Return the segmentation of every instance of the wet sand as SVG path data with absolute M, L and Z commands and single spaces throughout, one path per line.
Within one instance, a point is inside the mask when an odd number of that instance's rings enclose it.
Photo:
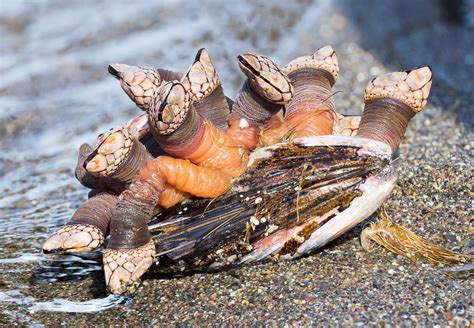
M 453 24 L 443 21 L 441 9 L 432 1 L 408 1 L 386 2 L 382 8 L 378 1 L 301 1 L 285 6 L 262 2 L 184 2 L 176 1 L 140 2 L 132 6 L 123 2 L 107 1 L 96 3 L 46 1 L 16 4 L 0 4 L 0 30 L 3 38 L 0 65 L 0 304 L 0 324 L 43 325 L 74 324 L 178 324 L 182 325 L 227 324 L 276 324 L 293 323 L 335 325 L 469 325 L 474 319 L 472 296 L 473 276 L 453 276 L 427 264 L 416 264 L 387 252 L 367 253 L 360 246 L 359 237 L 363 224 L 318 252 L 294 262 L 271 262 L 224 272 L 170 277 L 150 273 L 133 299 L 105 295 L 100 252 L 79 256 L 44 256 L 39 251 L 46 237 L 68 219 L 88 193 L 73 177 L 77 148 L 83 142 L 93 142 L 97 134 L 139 113 L 106 70 L 108 63 L 118 62 L 183 70 L 192 60 L 199 47 L 206 47 L 218 69 L 227 94 L 233 98 L 243 80 L 234 56 L 245 51 L 261 52 L 282 65 L 297 56 L 308 54 L 329 43 L 337 50 L 342 75 L 335 86 L 337 111 L 355 114 L 361 113 L 363 88 L 370 79 L 385 72 L 430 64 L 435 74 L 430 104 L 410 125 L 396 164 L 400 177 L 395 191 L 387 203 L 389 213 L 395 220 L 434 242 L 464 253 L 474 253 L 472 218 L 474 126 L 473 72 L 474 66 L 472 38 L 474 27 L 471 23 Z

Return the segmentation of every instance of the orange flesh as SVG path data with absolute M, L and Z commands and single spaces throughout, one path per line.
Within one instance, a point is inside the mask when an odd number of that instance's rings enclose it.
M 173 186 L 167 183 L 164 190 L 161 194 L 159 200 L 157 204 L 158 205 L 166 209 L 169 208 L 186 199 L 189 197 L 189 194 L 181 191 L 177 189 Z
M 249 151 L 253 150 L 257 147 L 258 143 L 258 136 L 260 129 L 258 126 L 251 124 L 247 126 L 241 126 L 241 117 L 236 114 L 231 114 L 228 121 L 229 127 L 226 132 L 226 133 L 236 144 L 240 146 L 244 149 Z
M 147 164 L 141 174 L 144 177 L 149 176 L 153 180 L 161 180 L 158 176 L 162 177 L 168 184 L 173 186 L 180 191 L 204 198 L 214 198 L 224 193 L 230 188 L 231 180 L 230 176 L 214 168 L 198 166 L 187 160 L 174 158 L 167 156 L 160 156 Z M 171 198 L 178 200 L 180 196 L 176 197 L 175 192 L 168 188 L 168 196 L 160 197 L 159 204 L 166 204 L 168 207 L 174 205 Z
M 239 177 L 245 170 L 248 158 L 247 153 L 232 139 L 230 135 L 217 129 L 213 124 L 205 120 L 204 121 L 202 127 L 205 130 L 200 139 L 195 141 L 193 147 L 194 149 L 187 154 L 186 158 L 197 165 L 208 168 L 217 169 L 232 177 Z
M 288 131 L 288 127 L 285 122 L 282 114 L 278 113 L 271 118 L 267 125 L 267 126 L 260 136 L 260 144 L 263 146 L 273 145 L 274 144 L 285 140 L 285 135 L 286 137 Z
M 291 116 L 284 121 L 277 117 L 272 118 L 267 128 L 263 132 L 260 138 L 260 140 L 263 146 L 267 146 L 286 140 L 290 141 L 296 138 L 311 136 L 327 135 L 331 135 L 333 131 L 333 126 L 335 117 L 330 110 L 324 109 L 317 109 L 310 111 L 304 109 L 300 110 L 294 111 Z
M 185 159 L 161 156 L 151 161 L 141 170 L 139 180 L 148 181 L 153 187 L 155 191 L 162 191 L 156 205 L 168 208 L 182 201 L 190 195 L 206 198 L 214 198 L 223 194 L 230 188 L 232 179 L 241 175 L 245 170 L 248 159 L 248 153 L 232 139 L 231 134 L 219 130 L 211 123 L 205 120 L 201 127 L 202 133 L 188 148 L 192 150 L 187 152 Z M 146 195 L 146 190 L 140 192 L 148 199 L 153 195 Z
M 292 139 L 297 138 L 311 136 L 327 135 L 331 135 L 333 131 L 334 119 L 334 115 L 330 111 L 326 110 L 319 110 L 317 109 L 310 112 L 305 111 L 301 110 L 294 114 L 291 118 L 287 119 L 286 123 L 289 129 Z

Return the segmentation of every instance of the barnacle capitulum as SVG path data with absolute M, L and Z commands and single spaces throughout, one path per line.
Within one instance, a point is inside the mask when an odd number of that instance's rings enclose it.
M 155 97 L 149 115 L 149 121 L 154 130 L 157 135 L 169 135 L 176 131 L 183 123 L 190 109 L 191 103 L 190 95 L 182 84 L 178 81 L 170 81 L 172 82 L 167 82 L 160 87 L 157 97 Z
M 354 115 L 348 116 L 344 116 L 336 113 L 337 119 L 334 126 L 333 134 L 347 136 L 355 136 L 357 133 L 359 129 L 360 124 L 361 116 Z
M 49 253 L 60 252 L 75 253 L 87 251 L 91 251 L 99 247 L 103 244 L 112 212 L 116 202 L 117 198 L 113 193 L 102 192 L 93 195 L 82 205 L 76 211 L 68 223 L 56 231 L 43 245 L 43 253 Z
M 163 82 L 181 78 L 182 73 L 165 70 L 152 67 L 141 67 L 122 64 L 110 64 L 108 68 L 109 73 L 119 80 L 121 87 L 130 98 L 138 107 L 145 111 L 148 111 L 154 94 L 156 90 Z
M 154 93 L 163 81 L 157 69 L 153 68 L 140 67 L 123 64 L 111 64 L 108 68 L 110 74 L 111 74 L 118 79 L 122 88 L 130 98 L 133 101 L 144 111 L 148 110 Z
M 155 247 L 153 242 L 151 241 L 140 247 L 128 250 L 118 252 L 110 249 L 107 250 L 107 256 L 104 256 L 104 269 L 106 284 L 117 288 L 113 291 L 118 294 L 125 294 L 130 290 L 136 288 L 140 277 L 144 274 L 153 263 L 155 254 Z
M 90 155 L 94 155 L 84 163 L 86 170 L 92 174 L 108 176 L 115 172 L 125 159 L 128 158 L 127 154 L 131 151 L 133 140 L 126 129 L 113 129 L 106 134 L 102 135 L 98 138 L 95 151 Z
M 289 102 L 293 96 L 293 87 L 283 71 L 272 61 L 267 57 L 250 53 L 245 53 L 238 56 L 239 67 L 248 78 L 250 84 L 254 91 L 258 93 L 263 98 L 274 104 L 285 104 Z
M 185 72 L 180 81 L 190 94 L 193 105 L 197 112 L 213 123 L 216 127 L 223 131 L 227 130 L 228 124 L 228 118 L 230 111 L 231 100 L 225 96 L 218 74 L 206 49 L 202 48 L 197 53 L 194 62 Z

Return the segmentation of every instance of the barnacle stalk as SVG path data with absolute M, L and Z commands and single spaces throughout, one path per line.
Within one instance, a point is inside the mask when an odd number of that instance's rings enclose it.
M 417 113 L 421 111 L 427 102 L 432 82 L 432 73 L 430 67 L 423 67 L 403 72 L 396 72 L 383 75 L 376 78 L 369 82 L 365 90 L 365 106 L 360 125 L 360 129 L 356 135 L 382 141 L 390 145 L 393 151 L 397 149 L 407 127 L 409 120 Z
M 336 114 L 332 88 L 338 77 L 339 69 L 336 53 L 330 46 L 325 46 L 311 55 L 299 57 L 290 62 L 284 69 L 294 88 L 294 94 L 292 98 L 286 106 L 285 120 L 277 120 L 269 124 L 261 136 L 260 140 L 263 145 L 270 145 L 280 141 L 291 140 L 299 137 L 325 135 L 333 134 L 333 131 L 336 126 L 336 133 L 340 135 L 339 120 L 339 115 Z M 353 124 L 351 120 L 345 123 Z
M 117 195 L 125 189 L 126 183 L 110 177 L 98 177 L 91 174 L 84 169 L 84 162 L 89 155 L 94 150 L 87 143 L 80 146 L 76 172 L 76 178 L 85 186 L 93 190 L 89 193 L 90 198 L 77 209 L 66 225 L 60 228 L 47 239 L 43 246 L 43 252 L 48 253 L 60 252 L 73 253 L 92 250 L 97 248 L 103 244 L 104 239 L 107 234 L 112 211 L 115 206 L 117 199 Z
M 60 252 L 75 253 L 94 250 L 102 245 L 108 230 L 113 208 L 114 208 L 118 197 L 114 194 L 106 192 L 92 192 L 91 197 L 77 209 L 70 220 L 63 226 L 47 239 L 43 246 L 43 253 L 49 253 Z
M 126 128 L 114 128 L 99 137 L 96 144 L 96 149 L 86 159 L 83 164 L 87 172 L 98 177 L 109 177 L 122 182 L 127 183 L 131 182 L 143 165 L 152 158 L 151 154 L 147 151 L 144 145 L 137 141 Z
M 229 118 L 229 122 L 230 128 L 228 133 L 232 136 L 232 138 L 247 149 L 252 150 L 257 146 L 260 129 L 264 127 L 273 115 L 284 109 L 285 104 L 289 102 L 293 95 L 293 88 L 292 84 L 284 72 L 274 63 L 269 58 L 251 53 L 246 53 L 238 56 L 239 66 L 242 71 L 248 77 L 238 95 L 232 108 L 232 113 Z
M 180 81 L 190 94 L 195 109 L 200 114 L 210 121 L 218 128 L 223 131 L 228 128 L 228 117 L 230 112 L 228 99 L 224 94 L 219 77 L 208 53 L 203 47 L 198 52 L 193 63 L 186 71 L 183 77 Z
M 306 56 L 300 57 L 292 61 L 285 67 L 285 71 L 292 82 L 294 86 L 295 93 L 293 98 L 288 104 L 286 108 L 286 123 L 291 131 L 292 137 L 297 137 L 321 135 L 327 135 L 332 134 L 333 127 L 335 119 L 335 107 L 332 88 L 338 77 L 339 69 L 336 53 L 330 46 L 325 46 L 310 56 Z

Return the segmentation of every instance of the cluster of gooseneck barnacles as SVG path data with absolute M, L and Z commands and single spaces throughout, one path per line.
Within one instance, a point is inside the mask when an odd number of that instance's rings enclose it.
M 341 115 L 336 112 L 332 89 L 340 74 L 336 54 L 329 45 L 311 55 L 298 57 L 282 68 L 266 57 L 250 53 L 238 55 L 238 65 L 247 78 L 235 100 L 226 98 L 218 75 L 206 50 L 200 49 L 193 64 L 182 73 L 155 68 L 112 64 L 108 71 L 118 79 L 123 90 L 145 113 L 99 136 L 94 147 L 84 144 L 80 147 L 76 176 L 81 183 L 92 190 L 87 201 L 79 207 L 70 220 L 45 242 L 43 249 L 46 253 L 61 252 L 72 253 L 95 250 L 109 237 L 103 256 L 105 278 L 109 292 L 118 293 L 133 291 L 141 277 L 154 262 L 160 270 L 207 270 L 253 262 L 270 257 L 292 259 L 312 251 L 339 236 L 373 213 L 391 193 L 397 176 L 391 166 L 392 155 L 398 147 L 410 119 L 426 105 L 433 75 L 428 67 L 382 75 L 370 81 L 365 91 L 365 107 L 362 117 Z

